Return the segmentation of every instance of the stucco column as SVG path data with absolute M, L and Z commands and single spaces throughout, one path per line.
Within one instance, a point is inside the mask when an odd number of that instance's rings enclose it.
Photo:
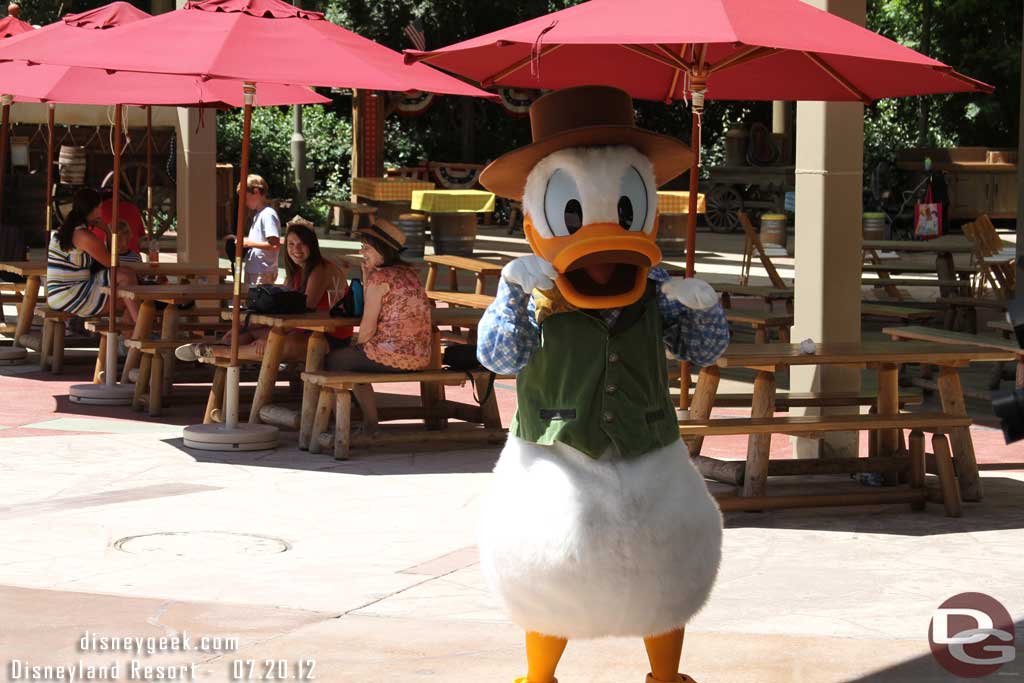
M 795 322 L 792 335 L 794 341 L 810 338 L 819 343 L 861 341 L 860 305 L 863 139 L 863 106 L 858 103 L 801 102 L 797 105 L 796 160 Z M 817 391 L 857 391 L 860 386 L 859 370 L 827 367 L 791 368 L 791 390 L 796 392 Z M 794 440 L 797 456 L 803 458 L 853 456 L 858 454 L 857 433 L 835 433 L 822 440 L 799 438 Z M 810 4 L 862 25 L 865 21 L 865 0 L 804 0 Z M 854 412 L 853 408 L 833 412 Z
M 179 261 L 199 265 L 216 265 L 218 257 L 216 225 L 216 111 L 211 109 L 201 113 L 198 109 L 178 108 L 177 137 L 177 252 Z M 184 0 L 177 0 L 177 8 L 184 6 Z

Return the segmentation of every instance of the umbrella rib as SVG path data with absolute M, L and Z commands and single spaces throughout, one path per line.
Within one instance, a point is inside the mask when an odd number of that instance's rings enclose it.
M 953 69 L 948 67 L 932 67 L 950 77 L 972 86 L 975 90 L 987 93 L 993 93 L 995 88 L 993 86 L 960 73 Z
M 802 51 L 810 60 L 829 75 L 852 94 L 865 104 L 869 104 L 872 100 L 844 77 L 837 72 L 818 55 L 807 51 Z
M 753 60 L 772 55 L 781 51 L 780 49 L 761 46 L 754 46 L 737 52 L 710 67 L 709 73 L 714 73 L 724 69 L 741 65 Z
M 621 47 L 636 53 L 649 59 L 671 68 L 689 71 L 691 66 L 675 56 L 664 56 L 646 47 L 639 45 L 622 44 Z
M 673 74 L 670 86 L 666 95 L 666 100 L 670 102 L 673 98 L 681 71 L 678 67 L 673 69 Z M 689 44 L 682 44 L 679 53 L 679 58 L 682 59 Z M 664 52 L 668 51 L 667 47 L 659 44 L 658 47 Z
M 515 62 L 501 71 L 480 81 L 481 87 L 488 87 L 493 85 L 497 85 L 499 81 L 509 76 L 530 63 L 534 56 L 531 54 Z M 564 44 L 558 43 L 542 47 L 538 59 L 543 57 L 560 48 Z

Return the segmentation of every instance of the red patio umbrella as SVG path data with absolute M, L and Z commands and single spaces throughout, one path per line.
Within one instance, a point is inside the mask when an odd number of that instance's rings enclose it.
M 408 51 L 407 59 L 424 63 L 474 79 L 484 87 L 500 86 L 555 89 L 591 83 L 617 86 L 637 98 L 670 102 L 691 97 L 693 105 L 693 159 L 690 174 L 690 197 L 687 238 L 687 274 L 693 276 L 701 111 L 705 98 L 725 100 L 817 100 L 870 102 L 879 98 L 970 91 L 990 92 L 992 87 L 956 72 L 950 67 L 841 18 L 797 0 L 594 0 L 431 52 Z
M 115 104 L 115 127 L 119 132 L 123 105 L 192 106 L 213 107 L 242 106 L 241 82 L 229 80 L 206 81 L 194 76 L 124 72 L 110 72 L 100 69 L 51 65 L 34 65 L 17 61 L 0 63 L 0 92 L 5 94 L 3 128 L 0 132 L 0 144 L 6 149 L 8 99 L 25 102 L 48 102 L 48 159 L 45 231 L 51 225 L 54 108 L 51 103 L 104 105 Z M 84 32 L 107 30 L 152 17 L 126 2 L 115 2 L 83 13 L 68 15 L 61 20 L 35 31 L 11 39 L 11 44 L 62 43 Z M 128 390 L 115 388 L 116 347 L 108 338 L 107 379 L 101 390 L 90 384 L 72 387 L 71 399 L 102 400 L 107 403 L 128 400 Z M 261 85 L 260 105 L 281 105 L 330 102 L 307 87 L 274 83 Z M 116 233 L 111 234 L 111 288 L 108 335 L 116 333 L 116 276 L 118 264 Z M 120 197 L 120 134 L 115 136 L 113 184 L 114 197 Z M 151 186 L 151 112 L 147 112 L 147 186 Z M 152 238 L 152 193 L 148 192 L 149 231 Z M 119 201 L 112 205 L 112 226 L 118 223 Z M 3 168 L 0 164 L 0 186 L 3 178 Z M 0 163 L 5 154 L 0 150 Z
M 32 25 L 18 18 L 15 13 L 11 12 L 7 17 L 0 19 L 0 39 L 4 39 L 34 30 Z M 17 8 L 16 4 L 11 6 Z
M 401 54 L 328 22 L 321 13 L 301 10 L 280 0 L 203 0 L 141 22 L 66 41 L 61 45 L 22 45 L 0 46 L 0 59 L 22 59 L 32 62 L 141 72 L 184 74 L 205 77 L 376 90 L 411 91 L 486 97 L 494 96 L 425 65 L 406 65 Z M 246 450 L 276 444 L 276 431 L 264 425 L 238 425 L 238 331 L 240 327 L 240 277 L 236 279 L 233 304 L 231 359 L 225 396 L 225 426 L 197 425 L 186 429 L 186 442 L 193 446 L 222 450 Z M 258 88 L 250 83 L 246 85 L 240 177 L 248 174 L 251 105 Z M 239 245 L 244 237 L 245 184 L 240 182 L 237 225 Z M 242 274 L 241 258 L 237 258 L 236 273 Z

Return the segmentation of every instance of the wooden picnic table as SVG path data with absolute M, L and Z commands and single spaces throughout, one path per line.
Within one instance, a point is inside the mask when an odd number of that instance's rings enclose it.
M 377 208 L 377 216 L 392 221 L 397 220 L 401 214 L 409 212 L 412 198 L 412 193 L 417 190 L 432 190 L 436 186 L 433 182 L 404 178 L 357 177 L 352 180 L 352 194 L 363 199 L 366 204 Z
M 474 274 L 476 281 L 475 294 L 484 294 L 487 278 L 491 277 L 496 278 L 500 277 L 502 269 L 508 260 L 497 262 L 468 257 L 451 255 L 428 255 L 423 258 L 428 267 L 425 288 L 428 292 L 436 290 L 437 271 L 439 267 L 447 267 L 449 274 L 449 291 L 458 293 L 458 271 L 466 271 Z
M 35 261 L 20 261 L 0 262 L 0 272 L 6 272 L 26 278 L 24 293 L 20 302 L 17 307 L 18 317 L 14 334 L 13 346 L 20 346 L 20 337 L 29 332 L 38 300 L 41 281 L 46 275 L 47 267 L 46 261 L 33 260 Z
M 212 300 L 223 301 L 232 297 L 234 284 L 206 284 L 148 285 L 138 284 L 118 287 L 117 292 L 119 297 L 139 302 L 139 313 L 133 329 L 131 340 L 148 340 L 153 333 L 156 314 L 156 301 L 168 304 L 163 311 L 160 337 L 160 341 L 170 341 L 178 338 L 179 326 L 181 312 L 176 305 L 199 300 Z M 129 348 L 122 371 L 122 382 L 127 383 L 130 370 L 139 366 L 140 354 L 138 348 Z M 167 362 L 165 371 L 169 373 L 172 365 Z M 109 288 L 102 289 L 109 294 Z M 97 363 L 102 363 L 102 359 L 98 358 Z
M 877 418 L 891 425 L 899 414 L 899 366 L 906 363 L 929 363 L 940 367 L 939 390 L 943 412 L 951 416 L 966 417 L 963 391 L 957 369 L 973 362 L 1006 359 L 1006 353 L 972 346 L 906 342 L 867 342 L 863 343 L 820 343 L 814 354 L 802 354 L 799 344 L 731 344 L 715 365 L 701 369 L 691 408 L 691 420 L 709 421 L 722 368 L 746 368 L 755 370 L 751 417 L 753 421 L 770 421 L 773 416 L 776 394 L 776 372 L 789 366 L 829 365 L 860 369 L 869 368 L 878 371 Z M 749 429 L 746 472 L 743 483 L 743 496 L 765 496 L 771 435 L 773 430 L 755 429 Z M 980 500 L 982 493 L 979 474 L 969 427 L 957 426 L 949 430 L 958 471 L 963 498 L 970 501 Z M 878 430 L 878 456 L 890 456 L 897 451 L 900 430 L 888 427 Z M 850 429 L 870 429 L 875 416 L 850 416 L 859 418 L 851 422 Z M 702 438 L 694 438 L 691 443 L 692 455 L 699 455 Z M 774 431 L 786 433 L 785 427 L 776 427 Z
M 974 247 L 970 240 L 962 236 L 947 235 L 936 239 L 919 241 L 909 240 L 863 240 L 862 247 L 863 251 L 872 253 L 877 257 L 878 252 L 891 251 L 912 253 L 935 254 L 935 271 L 941 281 L 957 281 L 959 273 L 961 285 L 958 287 L 940 286 L 941 296 L 969 295 L 969 273 L 957 270 L 954 259 L 954 254 L 972 254 Z M 891 274 L 887 271 L 879 270 L 879 277 L 888 278 Z M 876 258 L 880 267 L 886 265 Z
M 249 423 L 260 423 L 260 411 L 270 404 L 277 377 L 286 334 L 293 330 L 306 330 L 312 332 L 307 343 L 305 372 L 321 371 L 329 349 L 325 334 L 342 327 L 358 327 L 362 318 L 348 317 L 331 317 L 327 311 L 300 314 L 254 314 L 249 317 L 249 324 L 271 327 L 261 364 L 258 381 L 249 416 Z M 433 326 L 452 326 L 475 327 L 482 315 L 481 310 L 458 308 L 433 308 L 431 312 Z M 310 385 L 304 388 L 303 405 L 316 405 L 316 395 L 305 395 L 314 393 L 317 387 Z M 440 336 L 434 335 L 437 348 L 433 349 L 438 368 L 440 360 Z M 309 434 L 300 434 L 300 447 L 308 447 Z M 232 312 L 228 310 L 221 313 L 223 319 L 230 319 Z
M 411 209 L 429 215 L 431 235 L 435 252 L 439 254 L 448 254 L 470 256 L 474 250 L 477 227 L 477 213 L 493 213 L 495 204 L 495 197 L 493 193 L 480 190 L 439 190 L 417 190 L 412 192 Z
M 139 276 L 157 275 L 167 277 L 173 277 L 181 279 L 192 279 L 211 278 L 220 279 L 230 275 L 231 269 L 217 266 L 203 266 L 174 262 L 141 263 L 135 262 L 121 262 L 118 267 L 133 270 Z

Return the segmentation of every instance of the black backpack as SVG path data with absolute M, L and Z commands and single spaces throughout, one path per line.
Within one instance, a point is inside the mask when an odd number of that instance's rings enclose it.
M 249 289 L 245 308 L 249 313 L 266 314 L 293 314 L 306 312 L 306 295 L 301 292 L 279 285 L 257 285 Z

